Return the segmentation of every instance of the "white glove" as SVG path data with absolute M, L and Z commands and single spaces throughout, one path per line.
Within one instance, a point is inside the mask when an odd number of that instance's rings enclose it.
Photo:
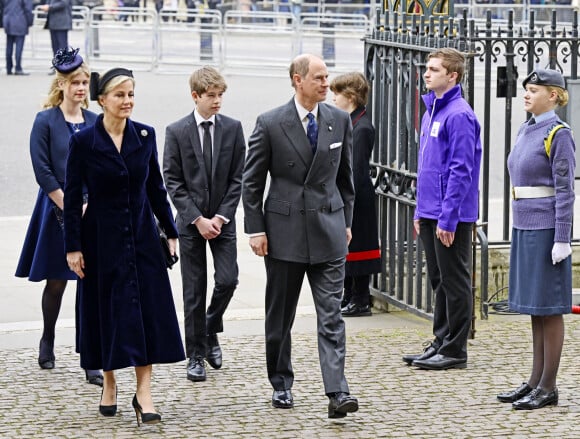
M 551 251 L 553 265 L 554 265 L 562 261 L 571 255 L 572 251 L 570 243 L 555 242 Z

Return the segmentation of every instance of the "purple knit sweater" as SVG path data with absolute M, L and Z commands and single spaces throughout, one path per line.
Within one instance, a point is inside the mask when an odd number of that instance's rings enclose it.
M 512 200 L 513 227 L 517 229 L 534 230 L 555 228 L 555 242 L 570 242 L 574 201 L 575 145 L 570 129 L 560 129 L 553 138 L 549 159 L 546 153 L 544 145 L 544 139 L 552 127 L 560 121 L 554 112 L 550 111 L 539 116 L 536 123 L 532 125 L 525 123 L 519 129 L 514 147 L 508 158 L 508 167 L 512 186 L 553 186 L 557 194 L 553 197 Z

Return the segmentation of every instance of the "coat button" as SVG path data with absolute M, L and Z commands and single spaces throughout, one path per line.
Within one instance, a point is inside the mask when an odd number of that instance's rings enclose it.
M 306 214 L 305 213 L 305 212 L 302 208 L 300 211 L 301 216 L 302 215 Z

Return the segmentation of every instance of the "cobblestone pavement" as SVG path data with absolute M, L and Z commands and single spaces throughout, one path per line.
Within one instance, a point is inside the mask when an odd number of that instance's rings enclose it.
M 56 347 L 57 367 L 51 371 L 41 371 L 36 364 L 37 349 L 11 349 L 0 352 L 0 438 L 164 437 L 243 438 L 481 438 L 498 437 L 521 438 L 578 438 L 580 433 L 576 425 L 580 410 L 580 400 L 577 395 L 580 371 L 578 367 L 580 324 L 577 316 L 566 316 L 567 334 L 559 377 L 560 402 L 558 406 L 530 412 L 512 410 L 510 405 L 497 402 L 494 396 L 500 391 L 516 387 L 527 378 L 531 365 L 529 321 L 522 318 L 493 318 L 487 322 L 480 322 L 475 340 L 470 340 L 468 369 L 442 371 L 423 371 L 404 365 L 400 358 L 402 354 L 416 351 L 430 336 L 428 323 L 422 328 L 367 329 L 347 334 L 347 374 L 352 391 L 360 400 L 360 411 L 340 420 L 328 420 L 326 412 L 327 399 L 323 394 L 314 333 L 295 334 L 293 339 L 296 380 L 294 387 L 295 408 L 290 410 L 273 409 L 270 404 L 271 389 L 266 377 L 263 336 L 223 336 L 224 366 L 219 372 L 208 368 L 208 381 L 201 383 L 190 383 L 185 377 L 185 363 L 154 366 L 153 397 L 164 420 L 158 425 L 137 427 L 131 401 L 134 390 L 134 377 L 132 369 L 119 370 L 118 414 L 112 418 L 103 418 L 98 412 L 100 388 L 85 383 L 73 347 Z

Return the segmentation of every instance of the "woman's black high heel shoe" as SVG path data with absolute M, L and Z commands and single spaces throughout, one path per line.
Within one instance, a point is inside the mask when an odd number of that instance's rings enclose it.
M 90 384 L 96 385 L 102 387 L 103 387 L 103 380 L 104 380 L 103 376 L 100 371 L 101 370 L 91 370 L 85 369 L 85 375 L 86 381 Z
M 138 426 L 140 426 L 141 422 L 145 424 L 155 424 L 161 421 L 161 415 L 157 413 L 143 413 L 142 408 L 138 402 L 137 398 L 135 393 L 132 401 L 132 405 L 135 410 Z
M 41 369 L 54 369 L 55 365 L 55 358 L 53 348 L 53 342 L 52 344 L 42 339 L 40 340 L 39 351 L 38 363 Z
M 116 415 L 117 409 L 117 404 L 113 404 L 115 405 L 99 405 L 99 411 L 103 416 L 107 417 L 111 417 Z M 101 399 L 102 401 L 102 397 L 104 389 L 103 388 L 101 395 Z M 117 393 L 118 389 L 116 387 L 116 400 L 117 398 Z

